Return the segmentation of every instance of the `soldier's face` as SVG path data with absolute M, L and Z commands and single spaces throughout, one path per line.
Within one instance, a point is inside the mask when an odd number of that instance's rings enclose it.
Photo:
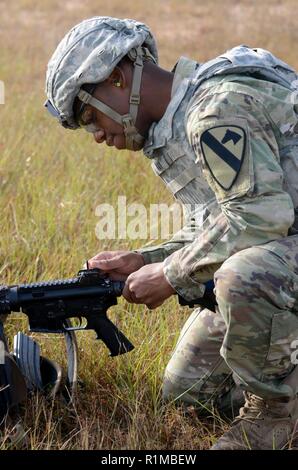
M 115 121 L 100 111 L 90 105 L 89 104 L 85 111 L 88 116 L 88 120 L 94 129 L 93 135 L 95 140 L 98 144 L 105 142 L 109 146 L 113 146 L 119 149 L 126 149 L 126 140 L 123 127 Z M 99 84 L 94 93 L 93 96 L 108 106 L 121 115 L 127 114 L 129 111 L 129 102 L 130 90 L 127 88 L 117 88 L 112 83 L 104 82 Z M 134 142 L 134 150 L 140 150 L 143 146 Z

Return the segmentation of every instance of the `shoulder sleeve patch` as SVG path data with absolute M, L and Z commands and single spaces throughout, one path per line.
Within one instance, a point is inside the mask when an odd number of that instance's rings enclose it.
M 213 177 L 216 181 L 223 189 L 227 190 L 231 189 L 239 174 L 243 161 L 246 144 L 246 133 L 243 127 L 223 125 L 209 128 L 203 132 L 200 138 L 200 143 L 205 163 Z
M 192 143 L 208 183 L 215 192 L 218 200 L 229 199 L 241 195 L 246 194 L 252 186 L 252 173 L 248 133 L 246 120 L 238 120 L 235 122 L 224 121 L 221 123 L 217 120 L 213 123 L 209 121 L 193 137 Z

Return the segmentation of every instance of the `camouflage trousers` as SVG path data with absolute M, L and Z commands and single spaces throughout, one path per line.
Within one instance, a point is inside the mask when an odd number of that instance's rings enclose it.
M 293 397 L 298 391 L 298 386 L 292 387 L 283 383 L 298 362 L 298 235 L 243 250 L 235 254 L 225 261 L 214 277 L 218 307 L 216 312 L 197 309 L 193 312 L 182 329 L 177 345 L 166 369 L 163 386 L 163 395 L 166 400 L 172 399 L 195 405 L 209 410 L 214 404 L 219 410 L 225 410 L 235 403 L 236 407 L 241 404 L 239 390 L 247 390 L 265 399 Z

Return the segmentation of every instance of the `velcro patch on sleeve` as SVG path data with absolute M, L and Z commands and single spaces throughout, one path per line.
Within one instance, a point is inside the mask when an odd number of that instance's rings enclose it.
M 250 147 L 246 121 L 241 119 L 234 122 L 230 122 L 224 121 L 220 123 L 216 121 L 205 123 L 193 137 L 193 147 L 198 157 L 197 161 L 201 163 L 202 169 L 207 181 L 216 194 L 218 200 L 229 199 L 248 192 L 252 186 L 253 173 L 250 155 Z
M 238 176 L 243 163 L 246 145 L 246 132 L 242 127 L 236 126 L 222 126 L 213 127 L 203 132 L 200 140 L 203 157 L 207 166 L 213 177 L 216 181 L 223 189 L 228 190 L 232 187 Z

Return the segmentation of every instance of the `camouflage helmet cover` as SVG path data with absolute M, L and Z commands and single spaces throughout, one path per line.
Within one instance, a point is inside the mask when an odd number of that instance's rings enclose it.
M 131 19 L 120 19 L 108 17 L 95 17 L 83 21 L 71 29 L 60 42 L 48 64 L 46 79 L 46 92 L 49 100 L 59 115 L 61 121 L 67 122 L 67 126 L 74 129 L 78 127 L 73 118 L 73 103 L 82 85 L 89 83 L 99 83 L 105 80 L 111 73 L 119 61 L 133 49 L 142 45 L 147 48 L 156 61 L 158 60 L 156 42 L 149 29 L 145 24 Z

